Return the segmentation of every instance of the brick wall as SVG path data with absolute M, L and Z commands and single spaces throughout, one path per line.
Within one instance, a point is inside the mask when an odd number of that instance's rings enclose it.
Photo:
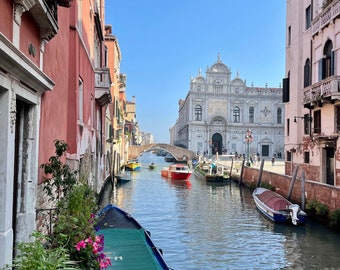
M 337 209 L 340 209 L 340 188 L 313 181 L 305 181 L 305 186 L 306 204 L 310 200 L 314 199 L 318 201 L 327 205 L 330 211 Z M 287 197 L 291 181 L 292 181 L 291 176 L 279 174 L 267 171 L 262 171 L 261 183 L 268 183 L 275 187 L 277 192 L 285 197 Z M 243 183 L 248 186 L 256 186 L 258 179 L 259 173 L 259 169 L 247 167 L 244 167 L 243 172 Z M 301 184 L 301 175 L 303 170 L 300 167 L 297 174 L 297 178 L 295 181 L 291 198 L 291 202 L 301 203 L 301 197 L 302 193 Z M 239 179 L 240 175 L 234 175 L 233 173 L 233 177 Z M 304 177 L 308 180 L 307 176 Z M 290 172 L 290 165 L 289 170 Z M 286 168 L 287 171 L 287 165 Z

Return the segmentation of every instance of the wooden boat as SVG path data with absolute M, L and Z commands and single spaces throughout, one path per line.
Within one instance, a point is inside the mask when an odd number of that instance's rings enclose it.
M 161 171 L 161 175 L 164 177 L 165 177 L 177 180 L 187 180 L 191 176 L 192 172 L 186 164 L 178 163 L 174 163 L 176 164 L 172 164 L 168 167 L 163 168 Z
M 230 181 L 230 177 L 226 176 L 227 175 L 215 174 L 206 174 L 205 177 L 206 181 L 209 182 L 228 182 Z
M 149 163 L 149 169 L 155 169 L 156 167 L 156 165 L 153 161 L 150 165 Z
M 141 169 L 141 165 L 139 161 L 137 160 L 128 160 L 126 164 L 125 165 L 125 170 L 130 171 L 139 171 Z
M 194 170 L 195 174 L 195 175 L 199 176 L 199 177 L 207 182 L 215 183 L 228 182 L 230 181 L 230 177 L 228 176 L 226 171 L 224 171 L 222 167 L 221 170 L 218 166 L 217 171 L 216 173 L 212 173 L 212 168 L 211 164 L 197 164 Z
M 155 270 L 169 270 L 171 269 L 163 258 L 162 251 L 155 246 L 150 237 L 150 233 L 143 228 L 134 218 L 124 211 L 114 205 L 109 204 L 99 212 L 96 228 L 98 228 L 97 235 L 104 235 L 104 252 L 110 259 L 112 265 L 105 269 L 114 269 Z
M 300 207 L 300 206 L 289 201 L 285 198 L 277 193 L 265 188 L 259 187 L 254 190 L 252 195 L 256 206 L 262 214 L 271 220 L 276 223 L 287 223 L 291 222 L 293 225 L 302 224 L 306 223 L 307 219 L 307 215 Z
M 164 158 L 164 161 L 169 163 L 172 162 L 176 162 L 176 160 L 171 154 L 167 154 Z
M 123 183 L 131 181 L 131 173 L 129 172 L 121 172 L 115 175 L 115 176 L 117 180 L 118 181 L 116 182 Z

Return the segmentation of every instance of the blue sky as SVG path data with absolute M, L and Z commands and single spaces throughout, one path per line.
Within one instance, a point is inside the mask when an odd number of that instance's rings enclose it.
M 135 95 L 137 120 L 142 131 L 152 133 L 156 142 L 169 143 L 169 128 L 174 125 L 178 116 L 178 99 L 185 99 L 189 89 L 191 76 L 197 76 L 200 69 L 205 77 L 206 68 L 216 63 L 218 52 L 222 62 L 230 68 L 232 73 L 231 78 L 235 78 L 238 72 L 239 77 L 246 80 L 247 86 L 253 85 L 260 87 L 279 87 L 285 74 L 285 42 L 286 0 L 238 0 L 234 1 L 226 0 L 175 0 L 171 1 L 151 0 L 127 0 L 121 1 L 105 0 L 105 23 L 112 25 L 113 34 L 117 37 L 122 54 L 121 73 L 127 74 L 126 89 L 127 99 L 131 101 Z

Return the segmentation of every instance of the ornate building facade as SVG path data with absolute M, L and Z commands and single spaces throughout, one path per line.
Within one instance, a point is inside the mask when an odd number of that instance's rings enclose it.
M 298 165 L 304 171 L 306 179 L 331 186 L 340 187 L 340 141 L 339 137 L 340 129 L 340 61 L 339 52 L 340 46 L 339 42 L 340 34 L 340 0 L 305 0 L 297 2 L 290 0 L 287 3 L 286 38 L 286 77 L 283 81 L 283 99 L 286 111 L 285 140 L 286 164 L 286 174 L 291 174 Z M 336 192 L 326 196 L 331 198 L 331 202 L 334 206 Z
M 222 62 L 219 55 L 216 63 L 207 68 L 205 78 L 200 72 L 195 78 L 191 78 L 189 92 L 184 100 L 179 100 L 179 114 L 176 123 L 170 130 L 170 136 L 171 144 L 183 147 L 209 157 L 217 154 L 226 154 L 235 153 L 248 155 L 258 154 L 264 157 L 278 156 L 283 158 L 284 142 L 284 105 L 282 101 L 282 89 L 266 87 L 248 87 L 245 80 L 240 79 L 238 75 L 231 80 L 231 70 Z

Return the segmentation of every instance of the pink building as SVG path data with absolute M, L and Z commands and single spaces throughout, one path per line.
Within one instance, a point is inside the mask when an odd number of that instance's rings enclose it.
M 36 215 L 36 209 L 45 210 L 48 206 L 41 187 L 42 178 L 40 164 L 47 162 L 49 157 L 55 154 L 53 140 L 58 139 L 65 140 L 69 146 L 66 161 L 74 169 L 80 169 L 80 177 L 87 179 L 97 192 L 100 188 L 107 174 L 106 166 L 105 131 L 104 121 L 107 104 L 111 102 L 110 88 L 111 84 L 110 74 L 106 64 L 106 52 L 104 42 L 104 0 L 75 1 L 69 0 L 36 0 L 32 1 L 20 0 L 0 0 L 0 134 L 0 267 L 12 261 L 14 242 L 27 240 L 29 235 L 40 225 L 40 217 Z
M 286 75 L 284 80 L 283 99 L 285 103 L 286 118 L 285 133 L 286 173 L 291 175 L 294 169 L 298 166 L 300 171 L 304 171 L 307 179 L 321 184 L 330 188 L 340 188 L 340 94 L 339 90 L 340 78 L 339 36 L 340 28 L 340 0 L 303 0 L 299 1 L 287 0 L 286 37 Z M 333 192 L 331 196 L 335 202 L 336 192 Z

